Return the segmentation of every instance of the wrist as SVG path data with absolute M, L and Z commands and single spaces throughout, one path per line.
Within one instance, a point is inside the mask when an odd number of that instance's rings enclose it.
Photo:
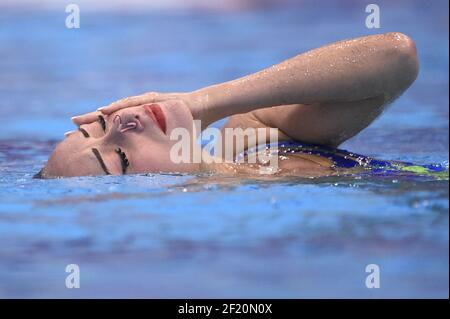
M 205 89 L 199 89 L 186 94 L 185 99 L 192 114 L 194 119 L 199 120 L 203 122 L 208 122 L 209 112 L 212 108 L 210 102 L 210 98 L 208 92 L 205 91 Z M 202 124 L 208 124 L 204 123 Z

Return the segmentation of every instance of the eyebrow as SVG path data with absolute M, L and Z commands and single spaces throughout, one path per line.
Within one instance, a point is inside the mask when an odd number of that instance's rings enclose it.
M 103 170 L 106 174 L 107 175 L 111 175 L 102 158 L 100 153 L 97 148 L 92 148 L 92 151 L 95 156 L 99 162 Z
M 80 128 L 77 129 L 82 133 L 85 138 L 89 138 L 90 136 L 88 132 L 84 129 L 80 127 Z
M 106 123 L 104 117 L 101 115 L 99 115 L 97 121 L 95 122 L 99 123 L 99 124 L 104 132 L 106 132 Z M 82 133 L 85 138 L 89 138 L 90 136 L 90 134 L 84 129 L 80 127 L 77 129 Z

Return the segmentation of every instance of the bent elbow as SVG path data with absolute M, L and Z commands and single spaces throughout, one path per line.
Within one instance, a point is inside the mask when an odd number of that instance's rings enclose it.
M 391 41 L 395 54 L 398 67 L 399 76 L 399 80 L 406 88 L 410 86 L 414 81 L 417 77 L 419 72 L 419 62 L 417 54 L 417 50 L 416 45 L 413 39 L 406 35 L 402 33 L 397 32 L 393 32 L 387 34 Z
M 395 32 L 385 34 L 390 62 L 386 65 L 389 71 L 388 81 L 386 81 L 386 99 L 391 100 L 400 95 L 414 82 L 418 75 L 419 71 L 419 64 L 415 42 L 411 38 L 404 34 Z

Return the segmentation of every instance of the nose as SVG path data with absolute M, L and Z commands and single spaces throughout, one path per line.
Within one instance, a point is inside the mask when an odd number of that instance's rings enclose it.
M 118 130 L 121 132 L 119 133 L 124 133 L 131 130 L 135 130 L 137 127 L 138 126 L 136 122 L 130 121 L 126 123 L 123 123 L 121 118 L 120 117 L 116 120 L 119 121 L 119 125 Z
M 143 127 L 139 120 L 139 116 L 131 114 L 126 115 L 125 113 L 121 115 L 116 115 L 114 116 L 110 130 L 107 132 L 106 137 L 108 139 L 112 139 L 123 138 L 125 134 L 135 132 L 140 132 Z

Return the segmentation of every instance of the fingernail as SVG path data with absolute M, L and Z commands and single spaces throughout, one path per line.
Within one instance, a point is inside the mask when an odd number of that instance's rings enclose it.
M 98 108 L 97 111 L 103 111 L 106 107 L 103 106 L 103 107 Z
M 75 132 L 76 131 L 71 130 L 73 131 L 69 131 L 65 133 L 64 134 L 65 138 L 66 137 Z
M 78 118 L 80 117 L 78 116 L 74 116 L 72 117 L 71 118 L 72 122 L 73 121 Z

